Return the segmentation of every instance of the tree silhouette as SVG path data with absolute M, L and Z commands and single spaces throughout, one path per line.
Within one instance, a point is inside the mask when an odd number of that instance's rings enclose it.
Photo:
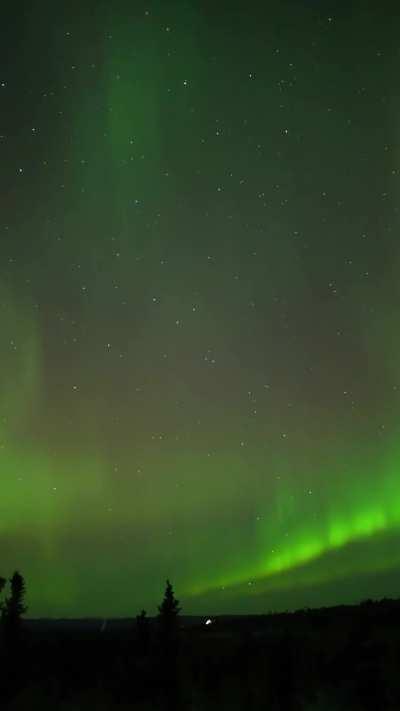
M 2 669 L 4 675 L 1 693 L 3 699 L 10 699 L 22 686 L 26 677 L 26 651 L 22 643 L 22 615 L 28 610 L 24 603 L 25 591 L 25 584 L 23 576 L 16 570 L 9 581 L 10 585 L 10 593 L 1 605 L 1 631 L 3 652 Z M 4 589 L 5 580 L 1 578 L 1 589 Z
M 14 647 L 20 641 L 21 627 L 21 620 L 22 616 L 27 610 L 24 601 L 26 590 L 24 577 L 16 570 L 10 579 L 11 593 L 4 601 L 1 608 L 1 618 L 5 642 L 8 647 Z
M 179 606 L 179 601 L 175 598 L 172 586 L 168 578 L 166 582 L 166 587 L 162 604 L 158 608 L 159 611 L 158 620 L 160 639 L 163 650 L 169 653 L 177 650 L 179 626 L 178 621 L 178 616 L 181 609 Z
M 181 610 L 179 604 L 179 600 L 175 598 L 172 586 L 167 578 L 164 596 L 162 603 L 158 608 L 159 612 L 158 619 L 158 629 L 161 648 L 160 665 L 159 670 L 161 683 L 163 684 L 166 704 L 166 708 L 168 711 L 180 709 L 179 695 L 180 697 L 179 684 L 178 659 L 179 643 L 179 627 L 178 616 Z
M 168 578 L 166 582 L 166 587 L 162 604 L 158 606 L 159 614 L 159 619 L 164 622 L 172 624 L 176 623 L 178 614 L 182 610 L 179 606 L 179 601 L 175 598 L 172 586 Z

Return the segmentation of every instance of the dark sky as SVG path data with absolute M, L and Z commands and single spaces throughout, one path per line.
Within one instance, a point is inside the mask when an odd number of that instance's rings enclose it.
M 26 577 L 31 615 L 130 615 L 143 606 L 153 615 L 169 576 L 185 613 L 256 612 L 398 594 L 400 588 L 399 361 L 400 286 L 399 187 L 400 44 L 395 6 L 387 3 L 310 1 L 244 2 L 114 1 L 14 3 L 3 11 L 0 64 L 0 554 L 4 576 L 18 567 Z

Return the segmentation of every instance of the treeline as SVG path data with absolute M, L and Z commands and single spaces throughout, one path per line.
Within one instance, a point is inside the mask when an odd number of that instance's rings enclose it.
M 70 648 L 71 641 L 53 640 L 39 644 L 28 633 L 23 617 L 28 610 L 25 600 L 26 596 L 25 578 L 16 570 L 9 580 L 0 576 L 0 705 L 1 709 L 22 691 L 49 677 L 54 681 L 50 696 L 62 697 L 75 687 L 77 680 L 83 688 L 86 682 L 90 683 L 93 669 L 101 670 L 100 684 L 107 697 L 110 690 L 118 696 L 126 685 L 120 679 L 120 668 L 117 672 L 111 660 L 117 656 L 119 667 L 125 664 L 132 669 L 141 667 L 141 678 L 137 685 L 139 691 L 146 678 L 150 680 L 149 667 L 153 669 L 166 698 L 177 679 L 177 664 L 180 642 L 179 614 L 182 608 L 175 596 L 171 582 L 167 579 L 164 595 L 154 624 L 144 609 L 137 616 L 129 632 L 129 640 L 121 640 L 121 644 L 102 642 L 101 646 L 109 661 L 105 668 L 101 668 L 98 657 L 99 649 L 91 648 L 86 656 L 87 679 L 79 678 L 79 673 L 72 662 L 72 657 L 82 660 L 84 645 L 81 640 L 73 640 L 74 649 Z M 117 654 L 109 654 L 112 644 Z
M 149 618 L 145 610 L 124 624 L 88 630 L 86 624 L 49 624 L 45 621 L 24 620 L 26 591 L 23 577 L 17 572 L 8 580 L 1 579 L 0 674 L 0 708 L 12 711 L 50 710 L 75 711 L 108 711 L 133 709 L 137 711 L 325 711 L 400 711 L 400 600 L 365 601 L 359 605 L 303 610 L 297 612 L 234 618 L 213 618 L 210 624 L 185 625 L 180 617 L 181 608 L 168 579 L 156 617 Z
M 22 636 L 22 616 L 29 610 L 25 603 L 26 589 L 25 580 L 19 572 L 15 571 L 9 580 L 0 576 L 0 596 L 4 593 L 8 581 L 9 585 L 9 594 L 5 596 L 4 600 L 0 600 L 1 639 L 3 650 L 9 651 L 21 642 Z M 177 646 L 179 638 L 178 614 L 182 611 L 178 601 L 175 597 L 171 583 L 167 578 L 164 597 L 161 604 L 158 608 L 158 636 L 162 647 L 168 647 L 169 652 Z M 150 622 L 146 610 L 142 609 L 141 613 L 136 616 L 136 628 L 137 638 L 143 650 L 147 650 L 150 637 Z

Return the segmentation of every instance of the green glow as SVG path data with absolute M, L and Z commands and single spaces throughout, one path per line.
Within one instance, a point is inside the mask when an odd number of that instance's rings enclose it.
M 185 609 L 203 613 L 201 596 L 209 591 L 210 605 L 224 587 L 228 612 L 251 611 L 251 599 L 274 593 L 277 606 L 281 590 L 295 606 L 297 590 L 329 585 L 334 600 L 347 576 L 354 601 L 360 593 L 356 574 L 400 570 L 400 505 L 399 256 L 394 155 L 398 38 L 381 16 L 387 46 L 378 58 L 369 48 L 378 41 L 370 13 L 344 17 L 327 25 L 302 3 L 256 3 L 251 14 L 239 6 L 228 14 L 215 3 L 171 1 L 98 3 L 77 13 L 49 2 L 24 14 L 21 47 L 0 89 L 8 107 L 1 132 L 7 188 L 0 231 L 0 576 L 18 567 L 27 575 L 31 614 L 122 615 L 156 611 L 166 576 L 170 578 Z M 359 72 L 337 71 L 336 46 L 345 47 L 344 65 L 364 67 L 361 97 Z M 308 49 L 316 39 L 317 65 Z M 333 30 L 335 42 L 324 41 Z
M 372 460 L 360 470 L 361 462 L 347 453 L 342 469 L 351 473 L 351 487 L 338 464 L 330 467 L 329 483 L 319 494 L 319 511 L 309 510 L 300 496 L 297 483 L 307 479 L 304 472 L 291 477 L 289 460 L 283 468 L 283 479 L 272 498 L 265 500 L 263 517 L 253 525 L 254 533 L 243 543 L 242 534 L 227 539 L 222 523 L 220 539 L 211 549 L 203 536 L 192 538 L 189 557 L 183 540 L 180 549 L 165 556 L 173 565 L 174 556 L 182 557 L 185 566 L 176 568 L 176 580 L 188 598 L 222 586 L 233 588 L 251 579 L 273 584 L 274 589 L 285 588 L 285 575 L 355 542 L 398 530 L 400 523 L 400 507 L 398 467 L 399 458 L 398 447 L 394 444 L 375 466 L 382 468 L 378 478 Z M 29 305 L 17 306 L 10 293 L 3 289 L 4 343 L 14 341 L 19 347 L 18 358 L 10 358 L 4 351 L 3 396 L 8 416 L 3 434 L 6 444 L 2 449 L 3 491 L 0 509 L 0 527 L 3 535 L 17 535 L 22 541 L 27 536 L 36 540 L 43 560 L 52 565 L 58 559 L 66 530 L 77 525 L 77 511 L 85 510 L 85 529 L 91 523 L 97 531 L 105 526 L 115 499 L 115 486 L 102 457 L 83 450 L 75 454 L 51 455 L 34 442 L 26 442 L 23 452 L 17 444 L 18 430 L 24 425 L 24 414 L 40 410 L 41 356 L 38 324 L 28 316 Z M 220 509 L 235 511 L 240 490 L 242 507 L 252 499 L 241 487 L 254 475 L 253 467 L 262 465 L 227 451 L 216 453 L 205 464 L 203 452 L 181 450 L 166 459 L 162 449 L 153 443 L 142 454 L 146 462 L 146 477 L 132 499 L 130 487 L 123 483 L 121 496 L 117 499 L 119 526 L 128 527 L 134 522 L 142 527 L 151 526 L 158 540 L 160 524 L 170 518 L 184 530 L 190 531 L 190 519 L 203 518 L 205 509 L 214 526 Z M 71 572 L 61 585 L 60 594 L 55 595 L 55 583 L 46 582 L 43 589 L 48 591 L 43 598 L 41 591 L 33 592 L 31 598 L 33 606 L 50 602 L 56 595 L 59 605 L 72 606 L 80 600 L 79 574 Z M 296 578 L 298 585 L 305 585 L 308 580 L 335 580 L 344 572 L 341 568 Z M 171 496 L 170 481 L 176 471 L 182 472 L 182 483 L 177 496 Z M 210 574 L 209 579 L 198 582 L 201 559 Z M 316 488 L 323 475 L 313 472 L 312 478 Z M 376 567 L 385 570 L 385 563 L 377 560 Z M 205 466 L 208 472 L 207 485 L 203 483 Z M 158 492 L 157 498 L 153 498 L 154 486 Z M 18 383 L 15 391 L 9 384 Z M 390 558 L 386 566 L 394 565 Z
M 384 475 L 377 478 L 366 470 L 363 476 L 353 473 L 353 486 L 335 485 L 335 510 L 332 512 L 331 492 L 326 490 L 325 509 L 318 518 L 318 522 L 302 525 L 302 511 L 295 512 L 296 524 L 291 531 L 289 540 L 284 534 L 285 525 L 289 520 L 281 520 L 281 530 L 276 530 L 268 521 L 272 516 L 266 515 L 267 524 L 259 526 L 258 550 L 263 550 L 263 545 L 269 549 L 260 564 L 237 569 L 235 574 L 220 575 L 214 582 L 192 586 L 188 590 L 189 595 L 199 595 L 222 586 L 236 586 L 249 579 L 267 582 L 270 578 L 303 566 L 322 557 L 332 551 L 343 548 L 354 542 L 361 541 L 383 533 L 397 532 L 400 527 L 400 482 L 397 472 L 397 463 L 400 459 L 397 449 L 393 448 L 391 454 L 386 459 Z M 336 579 L 337 571 L 331 570 L 331 579 Z M 369 501 L 373 490 L 374 502 Z M 396 565 L 400 558 L 400 554 L 395 560 Z M 393 566 L 392 562 L 387 567 Z M 279 580 L 278 585 L 283 583 Z

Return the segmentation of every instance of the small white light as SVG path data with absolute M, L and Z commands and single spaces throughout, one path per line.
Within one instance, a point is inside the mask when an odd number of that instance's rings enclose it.
M 206 625 L 210 625 L 212 622 L 213 621 L 209 618 L 208 618 L 205 623 Z

